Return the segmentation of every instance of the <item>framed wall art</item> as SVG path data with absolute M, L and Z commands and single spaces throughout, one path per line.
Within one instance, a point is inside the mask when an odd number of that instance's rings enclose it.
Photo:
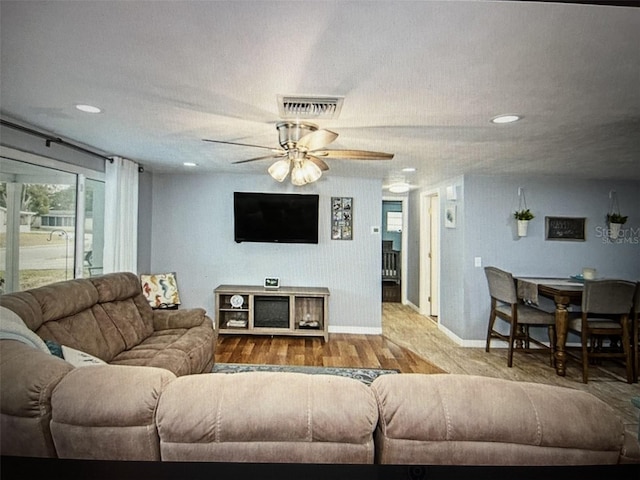
M 545 240 L 552 240 L 584 241 L 586 240 L 585 229 L 586 218 L 578 217 L 551 217 L 547 216 L 545 219 Z
M 456 228 L 456 205 L 447 205 L 445 208 L 445 213 L 444 224 L 446 228 Z
M 334 240 L 353 240 L 353 197 L 331 197 L 331 213 L 332 217 L 331 226 L 332 230 L 331 237 Z

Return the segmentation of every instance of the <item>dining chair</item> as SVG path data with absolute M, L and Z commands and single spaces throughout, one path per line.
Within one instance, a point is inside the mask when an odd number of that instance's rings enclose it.
M 524 304 L 517 296 L 516 284 L 512 274 L 495 267 L 489 266 L 484 269 L 488 284 L 491 301 L 491 305 L 486 344 L 486 352 L 490 352 L 490 345 L 493 337 L 508 342 L 508 356 L 507 363 L 508 367 L 512 367 L 514 350 L 532 352 L 531 343 L 543 348 L 549 348 L 551 357 L 550 364 L 554 366 L 554 358 L 556 337 L 555 332 L 555 317 L 553 313 L 546 312 L 537 308 Z M 548 332 L 549 346 L 529 335 L 529 327 L 546 327 Z M 509 324 L 509 333 L 502 333 L 494 328 L 497 317 Z
M 626 369 L 627 383 L 633 383 L 633 370 L 632 345 L 629 319 L 633 304 L 636 287 L 635 283 L 623 280 L 601 280 L 585 281 L 582 298 L 581 313 L 580 317 L 570 319 L 569 330 L 580 335 L 581 339 L 581 356 L 583 371 L 583 382 L 588 384 L 588 374 L 589 364 L 592 359 L 620 359 L 624 361 Z M 603 340 L 612 337 L 622 337 L 622 350 L 613 344 L 608 347 L 603 347 Z

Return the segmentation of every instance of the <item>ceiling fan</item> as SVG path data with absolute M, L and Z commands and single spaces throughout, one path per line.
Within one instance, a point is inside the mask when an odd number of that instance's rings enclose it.
M 270 150 L 271 154 L 239 161 L 233 163 L 239 164 L 268 159 L 278 159 L 268 169 L 269 174 L 277 181 L 282 182 L 291 171 L 291 180 L 294 185 L 299 186 L 314 182 L 321 177 L 322 173 L 330 168 L 323 159 L 372 160 L 391 160 L 395 155 L 387 153 L 358 150 L 332 150 L 324 148 L 338 137 L 337 133 L 324 129 L 319 129 L 317 125 L 307 122 L 291 121 L 279 122 L 276 126 L 279 133 L 279 148 L 219 140 L 203 139 L 208 142 L 252 147 Z

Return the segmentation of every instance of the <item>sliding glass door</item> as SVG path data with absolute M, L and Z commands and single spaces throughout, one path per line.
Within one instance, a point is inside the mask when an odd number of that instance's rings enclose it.
M 104 215 L 104 184 L 100 181 L 87 179 L 84 175 L 6 158 L 0 158 L 0 283 L 2 291 L 9 292 L 32 288 L 54 282 L 101 272 L 103 219 Z

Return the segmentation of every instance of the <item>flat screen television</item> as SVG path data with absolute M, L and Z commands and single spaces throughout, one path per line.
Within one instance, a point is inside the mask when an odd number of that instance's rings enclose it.
M 265 242 L 318 244 L 318 217 L 319 195 L 240 192 L 234 192 L 234 238 L 236 242 Z

